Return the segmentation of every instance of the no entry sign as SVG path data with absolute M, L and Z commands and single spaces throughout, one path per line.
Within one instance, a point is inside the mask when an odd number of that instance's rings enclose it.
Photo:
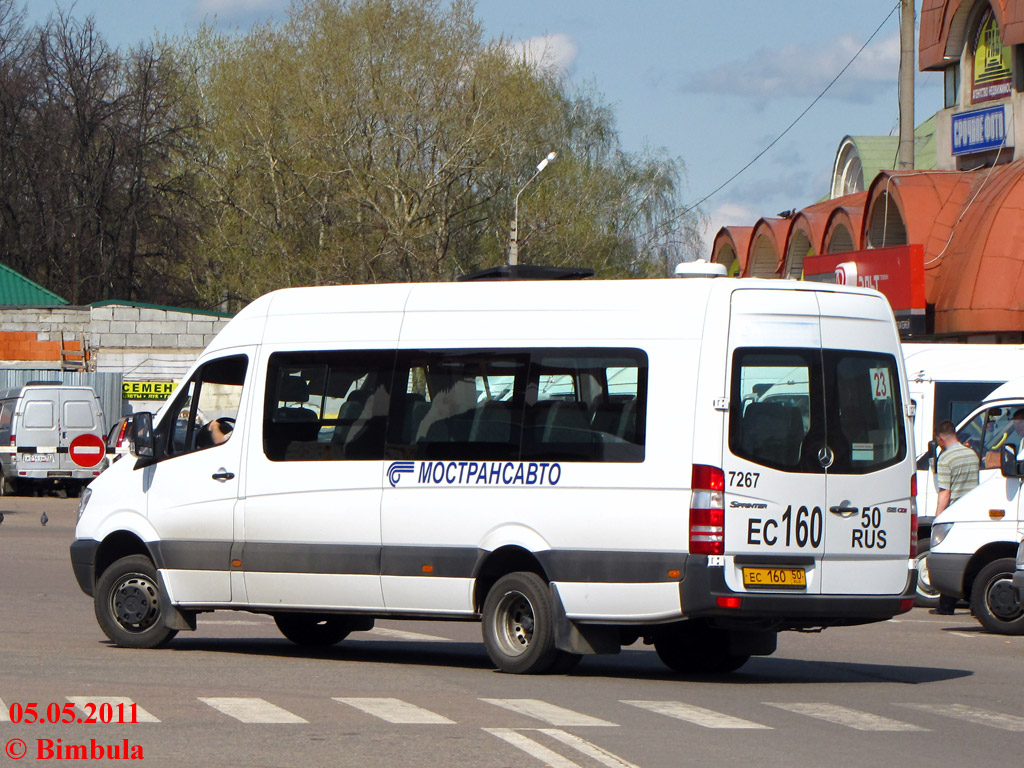
M 105 442 L 99 437 L 92 434 L 83 434 L 74 438 L 69 445 L 68 451 L 71 458 L 78 466 L 88 468 L 96 466 L 103 460 L 105 453 Z

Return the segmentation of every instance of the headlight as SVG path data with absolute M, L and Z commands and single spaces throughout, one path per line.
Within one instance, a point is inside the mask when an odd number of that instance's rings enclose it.
M 87 487 L 82 489 L 80 496 L 80 501 L 77 513 L 77 520 L 80 520 L 90 499 L 92 491 Z
M 933 549 L 941 543 L 948 534 L 954 524 L 952 523 L 939 523 L 933 525 L 931 529 L 930 549 Z

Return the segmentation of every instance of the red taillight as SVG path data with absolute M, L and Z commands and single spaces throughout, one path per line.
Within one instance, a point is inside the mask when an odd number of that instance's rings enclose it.
M 739 597 L 718 596 L 716 599 L 717 607 L 731 609 L 737 609 L 741 608 L 741 598 Z
M 126 420 L 122 422 L 116 442 L 115 447 L 121 449 L 123 442 L 128 425 L 128 421 Z
M 910 511 L 910 559 L 916 558 L 918 553 L 918 519 L 916 499 L 917 491 L 917 479 L 916 474 L 911 476 Z
M 910 611 L 914 607 L 915 603 L 915 598 L 908 598 L 900 601 L 899 613 L 905 613 Z
M 690 520 L 689 533 L 689 550 L 690 554 L 724 555 L 724 473 L 720 468 L 704 465 L 694 465 L 692 469 Z
M 16 446 L 16 435 L 12 432 L 9 445 L 13 447 Z

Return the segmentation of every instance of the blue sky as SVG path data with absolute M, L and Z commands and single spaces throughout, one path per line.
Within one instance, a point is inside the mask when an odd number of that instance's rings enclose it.
M 700 207 L 709 219 L 705 242 L 724 224 L 753 224 L 759 217 L 809 205 L 827 194 L 834 153 L 844 135 L 887 135 L 898 132 L 897 94 L 899 14 L 894 0 L 476 0 L 477 14 L 487 33 L 544 53 L 545 64 L 561 68 L 572 84 L 591 84 L 614 108 L 624 149 L 661 148 L 683 159 L 687 171 L 685 201 L 693 204 L 714 190 L 777 138 L 836 76 L 884 21 L 881 31 L 825 96 L 759 161 Z M 27 0 L 30 21 L 41 21 L 60 7 L 81 18 L 93 14 L 99 31 L 113 46 L 128 46 L 159 33 L 176 34 L 193 29 L 205 18 L 226 32 L 265 18 L 283 18 L 289 0 L 76 0 Z M 916 123 L 942 108 L 942 75 L 915 73 Z

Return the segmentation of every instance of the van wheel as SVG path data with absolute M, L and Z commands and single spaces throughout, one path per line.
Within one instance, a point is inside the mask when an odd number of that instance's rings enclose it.
M 1015 569 L 1015 559 L 1006 557 L 996 560 L 984 567 L 975 578 L 971 591 L 971 607 L 975 616 L 985 629 L 997 634 L 1018 635 L 1024 634 L 1024 608 L 1017 591 L 1011 583 Z
M 576 655 L 564 653 L 555 647 L 553 609 L 548 585 L 540 576 L 531 572 L 514 572 L 501 577 L 489 591 L 483 607 L 482 622 L 483 637 L 489 657 L 501 671 L 516 674 L 541 674 L 555 667 L 562 671 L 569 660 L 561 657 Z
M 931 586 L 927 564 L 927 557 L 929 550 L 929 542 L 918 542 L 918 553 L 915 559 L 918 571 L 918 577 L 915 598 L 915 605 L 921 607 L 936 607 L 939 602 L 939 592 Z
M 737 670 L 749 660 L 750 654 L 730 654 L 725 649 L 728 643 L 725 633 L 700 624 L 685 622 L 666 626 L 656 633 L 654 639 L 655 650 L 663 663 L 675 672 L 694 675 L 723 674 Z
M 166 645 L 178 632 L 163 625 L 160 604 L 159 583 L 154 565 L 145 555 L 132 555 L 117 560 L 103 572 L 96 585 L 94 601 L 96 617 L 101 628 L 108 638 L 118 646 L 132 648 L 155 648 Z
M 347 637 L 351 631 L 351 624 L 346 616 L 336 615 L 293 613 L 283 613 L 273 615 L 277 627 L 286 638 L 297 645 L 305 647 L 325 647 L 334 645 Z

